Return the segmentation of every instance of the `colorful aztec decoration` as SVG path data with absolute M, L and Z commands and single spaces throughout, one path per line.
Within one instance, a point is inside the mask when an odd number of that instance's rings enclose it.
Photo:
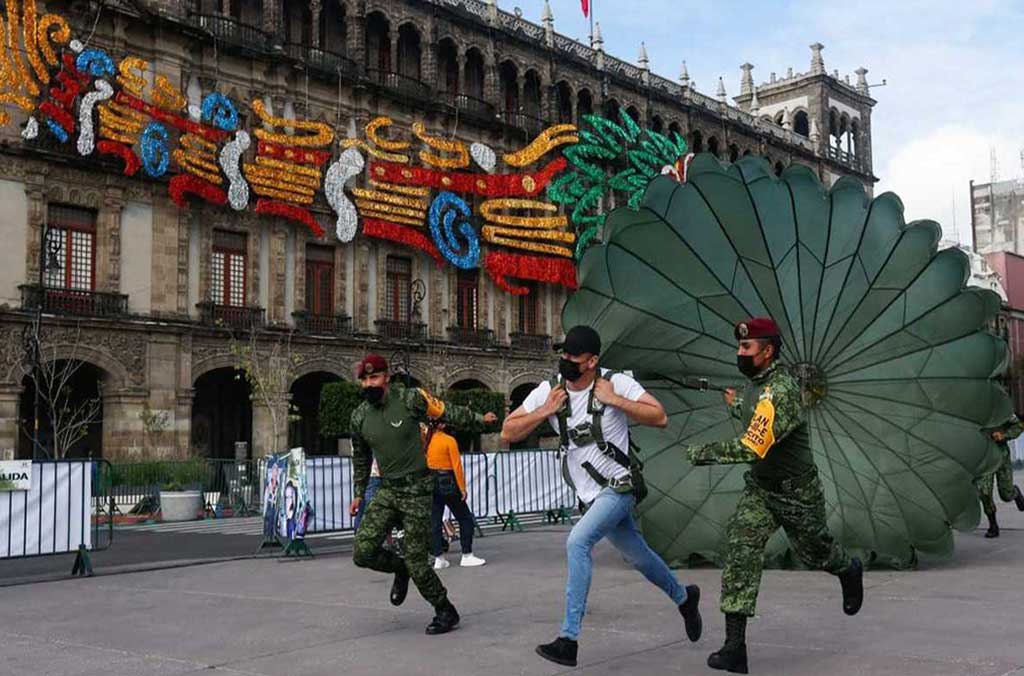
M 335 237 L 345 243 L 360 233 L 424 251 L 440 264 L 484 269 L 501 288 L 513 294 L 528 294 L 527 280 L 576 288 L 576 262 L 604 224 L 604 197 L 616 191 L 635 209 L 648 182 L 660 173 L 682 178 L 687 146 L 677 134 L 671 138 L 640 128 L 625 114 L 620 123 L 588 115 L 581 128 L 571 124 L 552 125 L 515 152 L 501 153 L 485 144 L 431 134 L 420 122 L 401 130 L 386 116 L 370 120 L 360 137 L 337 140 L 330 124 L 275 116 L 263 99 L 248 102 L 252 129 L 240 129 L 239 104 L 215 91 L 194 106 L 164 75 L 155 75 L 149 62 L 131 55 L 120 60 L 73 39 L 67 20 L 56 14 L 37 15 L 34 2 L 7 0 L 0 28 L 0 105 L 0 126 L 12 122 L 12 112 L 24 121 L 22 136 L 29 141 L 44 136 L 70 146 L 81 156 L 114 157 L 124 175 L 168 181 L 168 195 L 182 209 L 192 200 L 293 220 L 320 238 L 324 230 L 312 207 L 317 201 L 335 211 Z

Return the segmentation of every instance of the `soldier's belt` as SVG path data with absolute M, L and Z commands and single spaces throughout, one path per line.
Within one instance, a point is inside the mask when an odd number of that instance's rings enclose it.
M 397 477 L 381 477 L 382 486 L 405 486 L 416 483 L 432 475 L 429 469 L 420 470 L 404 475 Z
M 765 490 L 776 492 L 785 492 L 796 488 L 806 486 L 818 478 L 817 468 L 813 467 L 802 474 L 782 479 L 771 479 L 758 477 L 752 472 L 748 473 L 749 478 L 756 486 Z

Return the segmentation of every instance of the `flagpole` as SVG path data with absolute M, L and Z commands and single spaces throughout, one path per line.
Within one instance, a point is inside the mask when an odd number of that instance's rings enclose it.
M 594 49 L 594 20 L 595 4 L 596 0 L 590 0 L 589 5 L 590 34 L 590 47 Z

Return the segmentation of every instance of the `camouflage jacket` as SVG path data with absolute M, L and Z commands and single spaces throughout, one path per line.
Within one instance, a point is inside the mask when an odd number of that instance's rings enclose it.
M 776 363 L 752 379 L 743 392 L 729 408 L 730 415 L 744 421 L 747 427 L 743 435 L 734 439 L 687 449 L 692 465 L 739 463 L 753 463 L 752 474 L 756 479 L 775 481 L 802 474 L 813 467 L 813 457 L 799 382 L 786 368 Z
M 481 429 L 485 427 L 482 417 L 468 408 L 448 403 L 434 397 L 422 388 L 406 388 L 398 384 L 391 384 L 385 397 L 378 407 L 363 401 L 353 412 L 351 422 L 353 453 L 353 478 L 356 497 L 362 496 L 365 491 L 373 458 L 376 457 L 382 478 L 396 478 L 427 469 L 425 454 L 419 426 L 421 422 L 438 421 L 460 429 Z
M 1001 431 L 1005 436 L 1005 440 L 997 443 L 1008 446 L 1008 442 L 1019 437 L 1024 432 L 1024 428 L 1018 416 L 1015 414 L 1000 427 L 995 428 L 992 432 Z

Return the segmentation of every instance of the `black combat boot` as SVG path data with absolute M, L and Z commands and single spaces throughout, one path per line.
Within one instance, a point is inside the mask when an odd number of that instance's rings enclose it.
M 838 575 L 841 584 L 843 599 L 843 607 L 844 613 L 850 616 L 857 614 L 861 607 L 863 602 L 863 565 L 859 558 L 853 556 L 849 568 L 844 572 Z
M 712 669 L 744 674 L 748 674 L 748 665 L 745 641 L 745 633 L 747 617 L 739 614 L 725 613 L 726 625 L 726 638 L 723 647 L 718 651 L 710 655 L 706 664 Z
M 1018 510 L 1024 512 L 1024 495 L 1021 490 L 1020 487 L 1015 485 L 1014 488 L 1014 497 L 1013 499 Z
M 578 646 L 577 641 L 569 639 L 560 636 L 550 643 L 539 645 L 535 649 L 537 654 L 550 661 L 566 666 L 574 667 L 577 666 L 577 658 Z
M 687 636 L 693 643 L 700 639 L 702 632 L 702 620 L 699 609 L 700 589 L 697 585 L 687 585 L 686 590 L 687 596 L 685 601 L 678 606 L 680 614 L 683 616 Z
M 1000 530 L 997 522 L 995 512 L 990 514 L 986 514 L 989 522 L 989 527 L 984 536 L 986 538 L 998 538 L 1000 535 Z
M 407 569 L 403 565 L 402 569 L 396 573 L 390 595 L 390 600 L 393 605 L 400 606 L 404 601 L 408 592 L 410 577 Z
M 436 608 L 436 613 L 430 624 L 426 628 L 426 634 L 431 635 L 435 635 L 447 633 L 455 629 L 459 623 L 460 617 L 456 609 L 447 599 L 444 603 Z

